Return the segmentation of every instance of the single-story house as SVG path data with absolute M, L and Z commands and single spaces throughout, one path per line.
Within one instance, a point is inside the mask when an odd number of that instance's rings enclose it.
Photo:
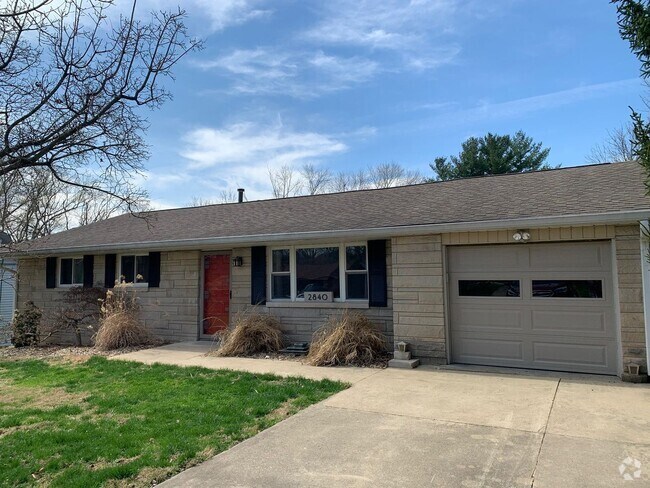
M 432 364 L 459 363 L 620 375 L 632 364 L 647 374 L 649 272 L 646 239 L 641 229 L 650 217 L 650 199 L 646 193 L 643 169 L 634 161 L 456 180 L 389 188 L 155 211 L 143 218 L 127 214 L 26 243 L 19 257 L 18 305 L 31 300 L 44 310 L 54 306 L 59 295 L 70 286 L 112 286 L 116 279 L 134 282 L 140 293 L 144 319 L 152 331 L 169 342 L 202 339 L 227 326 L 235 313 L 253 305 L 279 318 L 289 340 L 307 341 L 329 315 L 349 308 L 363 312 L 379 326 L 391 341 L 409 342 L 414 357 Z

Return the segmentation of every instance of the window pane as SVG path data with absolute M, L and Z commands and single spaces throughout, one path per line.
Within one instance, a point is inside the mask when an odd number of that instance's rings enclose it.
M 291 299 L 290 280 L 290 275 L 273 275 L 272 278 L 272 299 Z
M 73 259 L 73 284 L 83 284 L 84 279 L 83 274 L 83 259 Z
M 572 298 L 603 298 L 602 280 L 532 280 L 532 297 L 549 297 Z
M 325 248 L 316 248 L 296 249 L 296 256 L 297 296 L 300 298 L 304 297 L 304 291 L 332 291 L 334 298 L 340 298 L 339 281 L 339 247 L 327 247 Z
M 346 270 L 366 270 L 366 246 L 347 246 L 346 249 Z
M 459 296 L 488 297 L 520 297 L 520 282 L 517 280 L 459 280 Z
M 367 277 L 367 273 L 353 273 L 351 274 L 347 274 L 346 293 L 348 299 L 368 299 Z
M 135 282 L 142 283 L 148 283 L 148 264 L 149 256 L 136 256 L 135 261 L 136 259 L 136 271 Z
M 72 284 L 72 259 L 60 259 L 60 284 Z
M 121 271 L 120 282 L 132 283 L 134 282 L 135 256 L 121 256 Z
M 281 250 L 272 250 L 272 272 L 290 272 L 290 253 L 289 249 L 283 249 Z

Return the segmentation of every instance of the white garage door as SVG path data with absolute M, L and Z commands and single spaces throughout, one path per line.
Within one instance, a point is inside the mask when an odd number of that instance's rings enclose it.
M 617 374 L 618 343 L 614 311 L 611 246 L 609 242 L 572 243 L 455 247 L 448 248 L 451 343 L 452 361 L 462 363 L 610 374 Z

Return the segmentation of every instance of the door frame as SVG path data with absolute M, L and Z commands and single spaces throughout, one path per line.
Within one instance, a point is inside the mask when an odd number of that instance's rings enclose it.
M 199 340 L 213 340 L 215 336 L 203 333 L 204 307 L 204 295 L 205 273 L 205 259 L 207 256 L 224 255 L 229 256 L 229 289 L 230 293 L 229 304 L 229 316 L 228 320 L 229 324 L 232 317 L 230 310 L 230 301 L 232 298 L 232 251 L 228 250 L 223 251 L 210 251 L 201 253 L 200 262 L 200 271 L 199 302 L 199 318 L 197 326 L 197 336 Z

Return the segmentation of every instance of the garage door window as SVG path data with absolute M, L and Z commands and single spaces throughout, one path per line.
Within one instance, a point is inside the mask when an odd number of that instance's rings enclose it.
M 459 280 L 458 284 L 459 288 L 459 296 L 464 297 L 520 297 L 520 284 L 519 280 Z
M 603 298 L 603 288 L 601 280 L 532 280 L 532 297 L 565 298 Z

